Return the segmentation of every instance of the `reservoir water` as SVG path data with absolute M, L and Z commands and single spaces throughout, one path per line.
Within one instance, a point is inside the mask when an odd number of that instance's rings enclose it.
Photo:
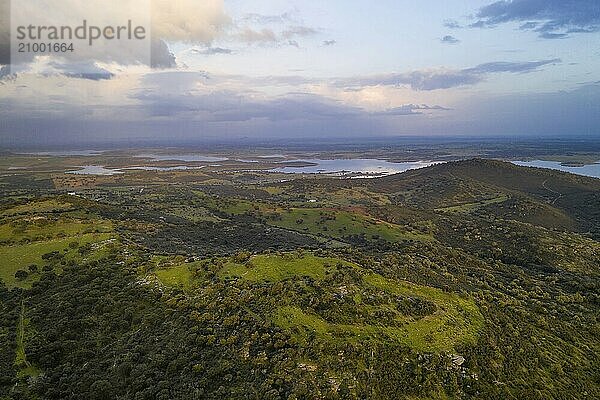
M 384 160 L 373 159 L 303 159 L 292 161 L 307 162 L 315 165 L 305 166 L 287 166 L 273 169 L 272 171 L 287 173 L 307 173 L 316 174 L 321 173 L 325 174 L 340 173 L 359 173 L 377 175 L 386 175 L 403 172 L 408 170 L 421 168 L 436 164 L 436 162 L 416 161 L 418 162 L 401 162 L 397 163 Z
M 562 165 L 560 162 L 554 161 L 533 160 L 535 161 L 514 161 L 513 163 L 520 166 L 535 167 L 544 168 L 562 171 L 585 176 L 600 178 L 600 163 L 591 164 L 582 166 L 568 166 Z
M 106 176 L 118 174 L 122 174 L 122 172 L 118 170 L 112 169 L 108 169 L 103 166 L 93 165 L 80 166 L 81 169 L 69 171 L 65 172 L 68 174 L 83 175 L 97 175 Z

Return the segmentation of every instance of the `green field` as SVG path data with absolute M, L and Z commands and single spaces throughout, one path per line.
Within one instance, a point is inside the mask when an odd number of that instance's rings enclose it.
M 28 288 L 40 278 L 43 266 L 51 266 L 56 272 L 60 272 L 62 263 L 96 260 L 104 256 L 106 249 L 104 245 L 115 239 L 112 222 L 100 219 L 81 210 L 74 210 L 72 205 L 56 198 L 38 201 L 34 201 L 7 209 L 1 214 L 0 227 L 0 279 L 10 287 Z M 57 252 L 58 261 L 44 260 L 43 255 Z M 27 278 L 17 279 L 14 274 L 20 270 L 28 272 Z M 33 265 L 34 270 L 28 270 Z M 79 251 L 82 246 L 86 248 Z
M 320 280 L 324 278 L 327 270 L 333 269 L 338 265 L 354 267 L 354 265 L 337 258 L 325 258 L 317 257 L 309 253 L 287 253 L 283 255 L 260 255 L 252 257 L 246 264 L 241 264 L 233 262 L 227 262 L 219 274 L 223 279 L 242 278 L 254 282 L 276 282 L 292 278 L 310 277 L 316 280 Z
M 21 302 L 20 312 L 17 329 L 16 342 L 16 351 L 14 364 L 19 368 L 19 377 L 34 377 L 40 375 L 40 370 L 34 365 L 27 360 L 26 349 L 27 342 L 34 333 L 29 319 L 25 315 L 25 307 L 23 302 Z
M 30 220 L 22 220 L 0 225 L 0 242 L 5 241 L 17 242 L 25 240 L 30 241 L 40 241 L 54 238 L 69 237 L 89 233 L 104 233 L 112 231 L 112 224 L 107 221 L 99 221 L 91 222 L 72 220 L 49 220 L 40 216 L 39 218 Z
M 418 285 L 407 281 L 390 280 L 377 274 L 364 275 L 364 282 L 385 291 L 403 296 L 416 297 L 430 301 L 436 305 L 437 311 L 433 314 L 413 322 L 407 326 L 408 340 L 410 346 L 419 349 L 428 349 L 449 350 L 457 343 L 475 343 L 479 332 L 484 324 L 484 319 L 474 301 L 460 296 L 454 293 L 448 293 L 436 288 Z
M 31 274 L 24 280 L 20 281 L 15 278 L 15 273 L 19 270 L 26 270 L 29 264 L 34 264 L 41 268 L 45 263 L 41 256 L 45 254 L 56 251 L 64 254 L 64 259 L 77 261 L 83 259 L 77 250 L 69 247 L 69 243 L 76 242 L 80 245 L 91 244 L 97 244 L 108 241 L 114 238 L 114 234 L 106 233 L 100 234 L 85 234 L 72 238 L 56 239 L 24 245 L 17 245 L 0 247 L 0 258 L 2 262 L 0 269 L 0 278 L 10 287 L 14 286 L 28 288 L 35 281 L 39 278 L 39 273 Z M 94 257 L 99 257 L 98 252 Z
M 355 309 L 347 315 L 341 315 L 341 318 L 352 320 L 354 312 L 366 314 L 385 312 L 394 316 L 393 322 L 382 320 L 376 324 L 352 323 L 345 324 L 328 322 L 320 316 L 303 310 L 296 305 L 291 304 L 277 308 L 271 318 L 275 324 L 293 333 L 298 340 L 303 341 L 310 337 L 311 332 L 326 340 L 357 342 L 356 341 L 398 342 L 417 350 L 430 352 L 451 351 L 458 343 L 472 343 L 477 340 L 478 332 L 483 325 L 483 319 L 476 304 L 472 300 L 434 288 L 403 281 L 389 280 L 380 275 L 371 273 L 357 265 L 332 257 L 321 258 L 309 253 L 286 253 L 280 256 L 272 254 L 253 256 L 244 264 L 231 261 L 225 262 L 219 274 L 222 279 L 242 278 L 252 282 L 276 282 L 288 279 L 310 277 L 316 280 L 323 280 L 327 274 L 331 274 L 340 266 L 350 268 L 362 276 L 362 281 L 348 283 L 354 297 Z M 362 294 L 368 292 L 376 296 L 378 290 L 402 298 L 418 298 L 434 304 L 437 309 L 433 313 L 419 318 L 405 315 L 395 309 L 393 303 L 385 303 L 378 305 L 361 304 Z M 182 276 L 180 270 L 172 268 L 163 272 L 168 275 L 165 279 L 181 280 Z
M 409 231 L 400 226 L 377 220 L 371 217 L 346 211 L 323 209 L 294 208 L 279 211 L 269 214 L 267 222 L 272 225 L 296 231 L 342 239 L 349 236 L 358 235 L 364 235 L 366 239 L 381 239 L 391 242 L 395 242 L 403 240 L 432 240 L 431 236 Z
M 28 215 L 32 214 L 65 211 L 73 208 L 74 207 L 70 204 L 62 202 L 56 199 L 50 199 L 35 202 L 31 202 L 26 204 L 13 207 L 2 212 L 2 216 L 10 216 L 20 214 L 24 214 Z
M 173 287 L 182 287 L 186 289 L 190 288 L 192 283 L 193 275 L 190 269 L 190 264 L 185 263 L 179 265 L 173 266 L 168 268 L 158 269 L 154 272 L 156 276 L 163 285 Z
M 409 230 L 402 226 L 379 220 L 368 215 L 360 209 L 295 207 L 282 207 L 269 204 L 238 199 L 218 199 L 208 196 L 201 192 L 194 192 L 202 198 L 206 207 L 230 215 L 252 214 L 265 220 L 267 224 L 286 229 L 317 236 L 338 239 L 344 239 L 350 236 L 363 236 L 366 240 L 380 239 L 391 242 L 410 240 L 431 241 L 433 236 Z M 363 191 L 356 192 L 367 198 Z M 379 203 L 385 203 L 380 198 Z
M 338 324 L 329 322 L 315 314 L 306 312 L 296 306 L 285 306 L 278 308 L 272 318 L 273 322 L 282 328 L 290 331 L 299 341 L 304 342 L 314 335 L 325 340 L 356 342 L 360 341 L 389 342 L 397 342 L 419 351 L 430 352 L 453 351 L 458 344 L 474 344 L 477 340 L 479 330 L 483 327 L 483 318 L 473 300 L 464 299 L 455 294 L 445 293 L 438 289 L 400 281 L 389 280 L 375 273 L 364 276 L 364 283 L 374 286 L 387 292 L 409 297 L 416 297 L 433 302 L 438 307 L 434 313 L 420 318 L 409 317 L 398 313 L 393 321 L 382 321 L 376 324 Z M 385 306 L 371 307 L 372 311 L 385 308 Z M 357 308 L 363 307 L 357 303 Z

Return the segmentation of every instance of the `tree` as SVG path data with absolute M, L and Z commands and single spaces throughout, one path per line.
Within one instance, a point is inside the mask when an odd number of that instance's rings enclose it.
M 17 280 L 25 280 L 28 276 L 28 272 L 23 270 L 19 270 L 15 272 L 15 275 L 14 275 Z

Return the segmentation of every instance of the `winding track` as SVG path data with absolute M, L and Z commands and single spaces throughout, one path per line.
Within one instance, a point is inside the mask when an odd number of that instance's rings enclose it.
M 554 194 L 559 195 L 553 200 L 552 200 L 550 204 L 553 205 L 557 202 L 556 201 L 563 197 L 563 194 L 552 189 L 548 187 L 547 188 L 546 182 L 547 184 L 547 180 L 546 180 L 542 183 L 542 187 L 547 190 Z

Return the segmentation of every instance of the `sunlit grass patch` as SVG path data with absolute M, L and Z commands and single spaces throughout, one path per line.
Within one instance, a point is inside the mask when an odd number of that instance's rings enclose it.
M 357 235 L 369 240 L 378 239 L 394 242 L 405 240 L 432 240 L 431 236 L 416 232 L 412 232 L 401 226 L 378 220 L 363 214 L 341 210 L 323 209 L 294 208 L 280 210 L 270 213 L 267 220 L 269 224 L 292 230 L 341 239 Z
M 326 257 L 318 257 L 308 253 L 286 253 L 281 255 L 259 255 L 251 257 L 248 261 L 242 264 L 231 261 L 227 262 L 219 274 L 224 279 L 241 278 L 255 282 L 266 281 L 271 282 L 275 282 L 296 277 L 298 278 L 307 277 L 317 280 L 324 279 L 327 269 L 332 269 L 338 266 L 345 266 L 352 267 L 354 265 L 338 258 Z
M 363 211 L 352 210 L 348 207 L 337 208 L 295 207 L 282 207 L 278 205 L 240 199 L 222 199 L 209 196 L 201 192 L 195 193 L 202 198 L 207 208 L 221 212 L 229 216 L 236 216 L 244 214 L 250 214 L 265 221 L 269 225 L 306 234 L 322 237 L 345 240 L 352 236 L 360 236 L 367 240 L 384 240 L 390 242 L 409 240 L 428 241 L 433 240 L 432 236 L 424 233 L 413 231 L 402 226 L 383 221 L 370 216 Z
M 434 348 L 449 350 L 457 343 L 474 343 L 477 339 L 478 334 L 484 323 L 483 317 L 474 301 L 470 299 L 462 297 L 455 293 L 449 293 L 437 288 L 419 285 L 405 281 L 390 280 L 377 274 L 370 274 L 363 277 L 364 282 L 388 292 L 404 296 L 411 296 L 430 301 L 436 305 L 437 309 L 433 314 L 424 317 L 407 325 L 408 340 L 411 346 L 419 349 Z
M 56 239 L 20 245 L 9 245 L 0 247 L 0 259 L 2 262 L 0 265 L 0 278 L 10 287 L 15 287 L 29 288 L 35 281 L 39 279 L 41 270 L 46 263 L 41 256 L 54 252 L 61 254 L 64 260 L 82 261 L 84 259 L 89 257 L 83 255 L 78 251 L 80 246 L 90 245 L 90 256 L 93 256 L 95 251 L 101 250 L 100 246 L 95 247 L 93 246 L 114 239 L 114 235 L 107 233 L 99 234 L 86 234 L 71 238 Z M 15 277 L 15 273 L 19 270 L 28 271 L 28 275 L 25 279 L 20 280 Z M 29 272 L 27 266 L 34 265 L 38 268 L 38 272 Z
M 72 220 L 53 220 L 42 217 L 23 219 L 0 225 L 0 242 L 5 241 L 17 242 L 22 241 L 39 241 L 57 238 L 64 238 L 89 233 L 105 233 L 113 231 L 113 225 L 108 221 L 93 221 L 95 222 Z
M 16 348 L 14 365 L 19 368 L 18 375 L 20 377 L 34 377 L 40 375 L 40 370 L 34 365 L 27 360 L 26 349 L 27 342 L 35 333 L 34 329 L 31 325 L 30 320 L 26 316 L 24 303 L 22 301 L 18 322 L 16 336 Z
M 45 213 L 61 211 L 65 211 L 74 208 L 71 204 L 60 201 L 56 199 L 49 199 L 47 200 L 30 202 L 26 204 L 13 207 L 2 212 L 2 215 L 7 216 L 15 215 L 20 214 L 28 214 Z
M 182 264 L 162 269 L 158 269 L 154 272 L 156 276 L 163 285 L 171 287 L 181 287 L 185 289 L 189 288 L 191 286 L 193 279 L 193 274 L 190 268 L 190 264 L 184 263 Z
M 291 332 L 301 343 L 315 337 L 336 342 L 355 342 L 370 341 L 382 343 L 396 342 L 419 351 L 430 352 L 452 351 L 460 344 L 476 343 L 479 331 L 483 325 L 483 318 L 474 301 L 462 297 L 454 293 L 446 293 L 439 289 L 406 282 L 387 279 L 377 274 L 368 274 L 363 277 L 363 284 L 402 296 L 418 298 L 434 303 L 437 309 L 431 314 L 420 317 L 414 317 L 406 315 L 398 315 L 394 318 L 374 323 L 332 323 L 313 312 L 308 312 L 295 305 L 282 306 L 275 311 L 271 319 L 276 325 Z M 365 307 L 372 311 L 383 310 L 386 306 L 366 306 L 355 300 L 356 307 Z

